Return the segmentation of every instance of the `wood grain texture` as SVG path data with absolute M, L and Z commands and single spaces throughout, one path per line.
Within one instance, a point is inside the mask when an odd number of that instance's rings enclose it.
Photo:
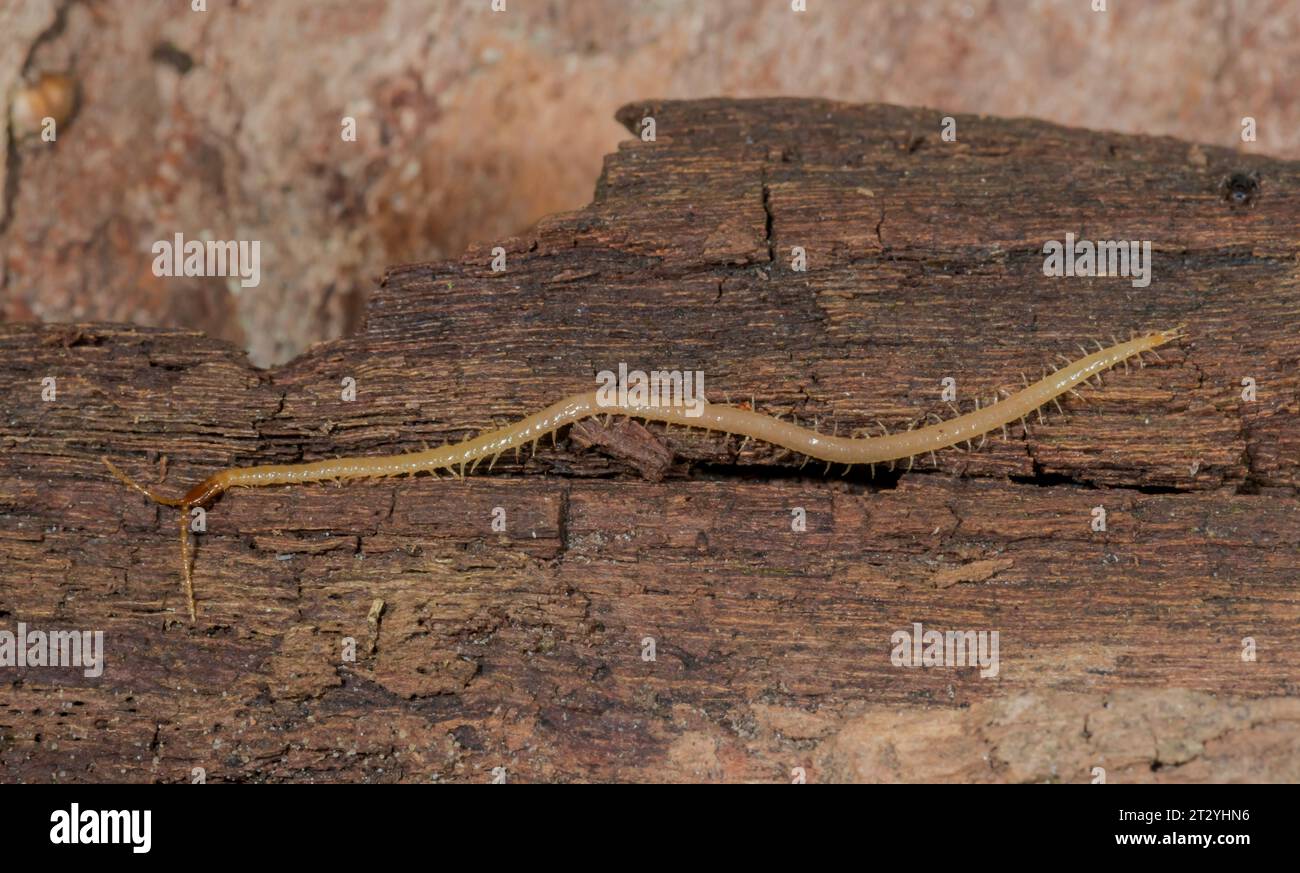
M 0 625 L 104 630 L 108 667 L 94 680 L 74 670 L 0 668 L 0 760 L 10 781 L 186 780 L 201 766 L 210 780 L 486 781 L 498 766 L 513 780 L 788 780 L 798 766 L 813 780 L 1087 781 L 1099 765 L 1112 781 L 1300 779 L 1300 283 L 1297 273 L 1300 165 L 1172 141 L 1066 129 L 1034 121 L 958 116 L 958 143 L 939 140 L 939 111 L 801 100 L 687 102 L 625 107 L 618 116 L 630 128 L 654 114 L 659 141 L 630 140 L 607 161 L 592 204 L 450 262 L 393 268 L 372 301 L 366 330 L 270 371 L 253 370 L 236 350 L 193 333 L 98 324 L 0 328 L 0 367 L 9 389 L 0 423 Z M 1187 323 L 1189 336 L 1152 367 L 1114 376 L 1041 426 L 904 471 L 832 471 L 716 434 L 598 424 L 464 481 L 420 479 L 230 492 L 210 510 L 196 552 L 199 626 L 185 624 L 173 515 L 124 490 L 96 460 L 106 453 L 143 480 L 176 494 L 221 467 L 397 451 L 466 437 L 586 387 L 607 367 L 702 369 L 710 395 L 848 430 L 942 412 L 940 379 L 953 376 L 963 398 L 1014 388 L 1080 342 Z M 1042 244 L 1069 231 L 1084 239 L 1151 239 L 1156 255 L 1150 288 L 1119 278 L 1044 278 Z M 998 630 L 1000 675 L 982 679 L 976 667 L 904 669 L 890 663 L 891 634 L 919 622 L 938 630 Z M 1233 201 L 1229 179 L 1259 176 L 1245 203 Z M 808 272 L 790 270 L 791 246 L 808 250 Z M 490 271 L 493 245 L 507 249 L 507 271 Z M 1258 400 L 1241 400 L 1242 378 L 1258 381 Z M 57 400 L 40 399 L 45 376 L 57 378 Z M 1242 662 L 1242 638 L 1256 640 L 1258 660 Z M 343 378 L 357 379 L 357 400 L 340 399 Z M 1106 532 L 1089 527 L 1096 506 L 1107 510 Z M 807 531 L 790 530 L 794 508 L 806 511 Z M 346 637 L 358 641 L 356 662 L 341 657 Z M 643 638 L 655 639 L 656 661 L 641 659 Z

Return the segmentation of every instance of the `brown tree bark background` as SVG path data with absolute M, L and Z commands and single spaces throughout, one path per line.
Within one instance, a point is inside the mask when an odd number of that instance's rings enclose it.
M 0 131 L 0 321 L 108 321 L 196 329 L 244 348 L 258 367 L 285 363 L 316 342 L 357 332 L 379 277 L 392 264 L 458 257 L 467 245 L 519 233 L 547 215 L 588 204 L 603 158 L 623 136 L 612 108 L 642 98 L 817 96 L 845 101 L 945 107 L 946 111 L 1036 117 L 1063 124 L 1181 138 L 1291 159 L 1300 158 L 1300 108 L 1292 85 L 1300 62 L 1300 6 L 1287 0 L 1116 0 L 1097 13 L 1094 0 L 819 0 L 794 13 L 790 0 L 655 0 L 512 0 L 497 14 L 489 0 L 277 0 L 273 3 L 209 0 L 201 14 L 180 0 L 25 0 L 0 4 L 0 102 L 7 110 L 25 84 L 48 72 L 70 75 L 79 86 L 80 104 L 53 144 Z M 253 291 L 212 276 L 163 281 L 152 274 L 150 244 L 179 232 L 188 238 L 255 239 L 263 242 L 262 283 Z M 1242 141 L 1245 117 L 1254 118 L 1257 141 Z M 356 141 L 341 138 L 344 118 L 356 121 Z
M 514 780 L 787 780 L 798 766 L 813 780 L 1088 781 L 1099 766 L 1111 781 L 1294 780 L 1299 777 L 1300 301 L 1296 262 L 1299 164 L 1162 139 L 1090 132 L 1031 121 L 957 115 L 958 141 L 942 142 L 938 111 L 808 100 L 713 101 L 626 106 L 618 117 L 632 131 L 654 116 L 657 141 L 627 140 L 607 159 L 593 203 L 504 242 L 508 269 L 493 273 L 489 243 L 455 261 L 394 268 L 372 298 L 362 334 L 320 345 L 282 369 L 254 370 L 238 350 L 195 333 L 94 323 L 0 328 L 0 367 L 10 388 L 0 426 L 0 621 L 105 631 L 106 672 L 7 670 L 0 692 L 0 761 L 13 781 L 159 780 L 261 780 L 486 781 L 499 766 Z M 1189 335 L 1150 367 L 1116 375 L 1028 432 L 903 470 L 838 474 L 717 435 L 597 423 L 462 482 L 427 478 L 230 492 L 209 511 L 194 563 L 201 621 L 185 623 L 174 515 L 124 490 L 97 461 L 105 453 L 149 484 L 175 494 L 221 467 L 401 450 L 458 439 L 531 412 L 618 366 L 704 370 L 710 396 L 849 430 L 944 412 L 939 381 L 952 376 L 964 399 L 1013 388 L 1079 342 L 1182 324 Z M 976 668 L 900 668 L 890 663 L 891 635 L 920 621 L 930 629 L 999 631 L 1000 675 L 983 679 Z M 1043 277 L 1042 243 L 1070 232 L 1084 239 L 1152 240 L 1154 279 Z M 807 249 L 808 272 L 790 270 L 791 247 Z M 791 530 L 792 509 L 805 510 L 807 531 Z M 44 378 L 56 379 L 57 399 L 41 399 Z M 1259 385 L 1255 402 L 1241 398 L 1244 378 Z M 1090 528 L 1099 505 L 1108 529 Z M 358 399 L 340 398 L 350 376 Z

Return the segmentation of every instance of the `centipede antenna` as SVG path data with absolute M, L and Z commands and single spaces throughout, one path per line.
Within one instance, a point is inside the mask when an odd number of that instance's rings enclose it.
M 131 489 L 157 503 L 161 505 L 173 507 L 181 507 L 185 505 L 183 499 L 177 498 L 169 498 L 162 496 L 143 486 L 138 484 L 117 467 L 105 456 L 101 456 L 101 460 L 116 478 Z
M 196 622 L 197 616 L 192 573 L 192 559 L 188 531 L 188 521 L 191 507 L 187 504 L 182 503 L 181 508 L 179 526 L 183 575 L 183 588 L 191 624 Z

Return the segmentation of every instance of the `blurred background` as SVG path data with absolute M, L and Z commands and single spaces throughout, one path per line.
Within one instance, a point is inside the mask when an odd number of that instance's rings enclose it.
M 487 0 L 210 0 L 197 12 L 191 0 L 0 0 L 0 94 L 10 108 L 0 185 L 0 318 L 6 321 L 106 320 L 198 328 L 244 348 L 259 367 L 287 361 L 312 343 L 359 330 L 368 297 L 387 265 L 455 257 L 468 245 L 518 234 L 547 213 L 577 208 L 590 201 L 604 156 L 630 135 L 612 120 L 623 103 L 662 98 L 789 95 L 930 106 L 951 112 L 1039 117 L 1067 125 L 1171 136 L 1283 157 L 1300 158 L 1300 110 L 1294 97 L 1300 65 L 1300 3 L 1280 0 L 1106 0 L 1104 12 L 1093 11 L 1096 0 L 806 0 L 807 12 L 792 12 L 790 0 L 507 0 L 501 13 Z M 150 245 L 180 232 L 188 238 L 261 240 L 261 285 L 250 289 L 223 278 L 156 278 Z M 52 144 L 30 134 L 14 110 L 61 106 L 74 93 Z M 1259 141 L 1242 143 L 1242 116 L 1255 117 Z M 344 116 L 356 118 L 356 142 L 340 137 Z

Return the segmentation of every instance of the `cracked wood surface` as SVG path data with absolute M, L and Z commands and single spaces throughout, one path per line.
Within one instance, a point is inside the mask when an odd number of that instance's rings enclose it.
M 1300 300 L 1295 253 L 1300 165 L 1164 140 L 1073 130 L 1031 121 L 958 116 L 959 143 L 938 140 L 938 112 L 797 100 L 697 102 L 625 107 L 618 116 L 632 130 L 653 113 L 659 141 L 631 140 L 607 160 L 593 204 L 451 262 L 394 268 L 373 300 L 366 330 L 271 371 L 253 370 L 235 350 L 194 333 L 97 324 L 0 328 L 0 367 L 9 384 L 0 436 L 0 627 L 103 629 L 108 667 L 94 680 L 76 670 L 0 669 L 0 759 L 10 781 L 185 780 L 200 766 L 211 780 L 486 780 L 497 766 L 518 780 L 783 780 L 802 765 L 813 779 L 1087 780 L 1099 765 L 1115 780 L 1297 779 L 1300 659 Z M 465 437 L 587 386 L 607 367 L 703 369 L 710 395 L 851 430 L 941 412 L 940 379 L 952 375 L 965 399 L 1011 388 L 1081 342 L 1186 322 L 1190 336 L 1153 366 L 1114 376 L 1041 426 L 903 471 L 838 475 L 724 436 L 595 421 L 483 476 L 232 491 L 209 511 L 194 563 L 201 622 L 185 624 L 173 514 L 125 491 L 97 462 L 105 452 L 145 482 L 176 494 L 220 467 L 402 450 Z M 1041 245 L 1069 231 L 1084 239 L 1152 239 L 1156 261 L 1148 289 L 1119 278 L 1043 278 Z M 890 664 L 891 633 L 912 627 L 1000 632 L 1000 676 L 981 680 L 977 668 L 904 669 Z M 1225 180 L 1254 173 L 1261 182 L 1237 205 Z M 809 271 L 788 269 L 794 245 L 807 248 Z M 508 270 L 489 270 L 493 245 L 507 249 Z M 1258 400 L 1241 401 L 1242 378 L 1258 381 Z M 57 378 L 57 400 L 41 401 L 43 377 Z M 1090 530 L 1094 507 L 1106 508 L 1107 531 Z M 340 399 L 343 378 L 357 379 L 356 402 Z M 805 508 L 807 531 L 791 531 L 792 508 Z M 1241 661 L 1242 638 L 1256 640 L 1257 661 Z M 657 660 L 641 660 L 643 638 L 655 639 Z M 356 662 L 341 658 L 346 637 L 357 640 Z

